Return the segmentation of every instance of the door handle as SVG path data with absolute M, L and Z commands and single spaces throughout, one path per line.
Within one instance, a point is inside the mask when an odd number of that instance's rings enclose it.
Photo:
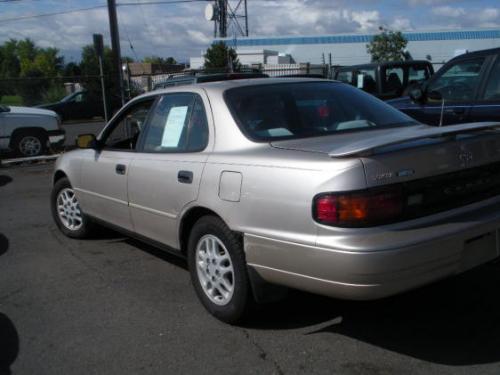
M 126 166 L 122 164 L 117 164 L 115 168 L 116 173 L 121 175 L 125 175 L 126 171 Z
M 178 172 L 178 177 L 177 175 L 178 181 L 178 182 L 183 183 L 189 184 L 192 183 L 193 179 L 193 172 L 189 171 L 182 170 Z

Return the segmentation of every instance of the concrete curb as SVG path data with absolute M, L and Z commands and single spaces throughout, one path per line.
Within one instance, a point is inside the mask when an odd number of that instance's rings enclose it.
M 53 161 L 58 158 L 61 154 L 56 154 L 52 155 L 46 155 L 30 157 L 8 159 L 0 160 L 0 166 L 7 166 L 23 164 L 29 164 L 42 163 L 46 162 Z

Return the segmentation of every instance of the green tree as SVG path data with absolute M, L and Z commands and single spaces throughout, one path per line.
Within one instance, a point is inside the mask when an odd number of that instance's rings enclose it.
M 392 31 L 384 30 L 378 35 L 374 36 L 373 40 L 367 45 L 367 51 L 371 56 L 372 62 L 397 61 L 404 61 L 404 51 L 408 43 L 407 39 L 403 35 L 400 31 Z
M 17 95 L 21 96 L 25 104 L 30 105 L 40 102 L 48 91 L 56 86 L 62 88 L 61 82 L 56 78 L 60 75 L 64 65 L 64 59 L 59 55 L 59 51 L 55 48 L 39 48 L 32 40 L 28 39 L 20 40 L 11 39 L 3 43 L 0 47 L 0 95 Z
M 87 45 L 82 48 L 81 62 L 80 65 L 81 74 L 85 80 L 81 82 L 84 87 L 90 94 L 100 98 L 102 97 L 101 91 L 99 60 L 94 48 L 93 45 Z M 116 75 L 116 68 L 113 63 L 112 50 L 108 46 L 104 46 L 103 61 L 103 69 L 106 94 L 108 98 L 108 106 L 110 110 L 119 100 L 119 95 L 118 84 L 115 79 Z
M 80 65 L 74 62 L 68 62 L 64 67 L 62 73 L 63 76 L 67 77 L 71 77 L 80 76 L 81 74 L 81 72 Z
M 17 40 L 10 39 L 0 46 L 0 78 L 18 78 L 20 71 L 20 64 L 17 53 Z
M 64 58 L 59 55 L 59 50 L 55 48 L 47 48 L 45 49 L 39 49 L 33 61 L 33 68 L 41 72 L 44 76 L 49 77 L 54 77 L 61 73 L 63 69 L 64 65 Z
M 205 69 L 229 69 L 235 71 L 239 70 L 241 66 L 237 57 L 237 53 L 233 48 L 229 47 L 223 42 L 221 41 L 212 44 L 207 50 L 204 56 L 205 64 Z
M 163 58 L 158 56 L 152 55 L 154 56 L 145 57 L 143 60 L 144 63 L 158 64 L 162 65 L 169 64 L 177 64 L 177 61 L 172 57 Z
M 0 98 L 5 95 L 11 95 L 15 94 L 15 88 L 10 79 L 18 78 L 20 71 L 20 63 L 17 54 L 17 41 L 13 39 L 10 39 L 0 46 Z
M 133 63 L 135 61 L 132 57 L 128 56 L 123 56 L 121 57 L 122 63 Z

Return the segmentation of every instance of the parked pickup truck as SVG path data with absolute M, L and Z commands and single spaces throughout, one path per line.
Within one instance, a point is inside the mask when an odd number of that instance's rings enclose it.
M 56 147 L 62 145 L 65 139 L 65 133 L 60 126 L 60 118 L 55 112 L 47 110 L 32 108 L 0 105 L 0 152 L 15 152 L 17 155 L 26 157 L 42 155 L 50 147 Z

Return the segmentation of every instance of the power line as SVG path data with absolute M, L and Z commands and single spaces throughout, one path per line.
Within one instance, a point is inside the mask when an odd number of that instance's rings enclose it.
M 75 9 L 64 11 L 55 12 L 30 15 L 8 18 L 0 19 L 0 23 L 4 23 L 9 22 L 22 20 L 39 18 L 44 17 L 48 17 L 67 14 L 84 12 L 98 9 L 102 9 L 107 8 L 107 5 L 97 5 L 97 6 Z M 172 4 L 186 3 L 201 2 L 207 2 L 207 0 L 169 0 L 167 1 L 157 1 L 139 2 L 135 2 L 121 3 L 117 4 L 118 7 L 123 6 L 134 6 L 149 5 Z M 1 1 L 0 2 L 17 2 L 22 0 L 11 0 L 7 1 L 5 0 Z
M 100 6 L 95 6 L 84 8 L 70 10 L 57 12 L 39 14 L 24 16 L 15 17 L 11 18 L 0 19 L 0 23 L 15 21 L 29 19 L 54 16 L 87 11 L 98 9 L 107 8 L 107 6 L 105 5 L 98 5 Z

